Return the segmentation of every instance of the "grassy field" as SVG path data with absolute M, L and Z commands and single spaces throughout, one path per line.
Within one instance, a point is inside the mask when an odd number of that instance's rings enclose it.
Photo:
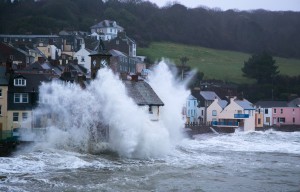
M 170 59 L 174 64 L 180 64 L 180 58 L 185 56 L 189 58 L 188 65 L 199 70 L 205 74 L 204 79 L 217 79 L 231 82 L 242 83 L 250 83 L 254 82 L 253 80 L 246 78 L 242 76 L 241 68 L 243 67 L 245 61 L 247 61 L 252 54 L 248 54 L 239 52 L 218 50 L 194 46 L 190 46 L 172 43 L 153 43 L 147 48 L 138 48 L 138 55 L 144 55 L 148 57 L 153 61 L 158 61 L 164 58 Z M 283 74 L 291 76 L 295 76 L 300 75 L 300 60 L 294 59 L 289 59 L 274 57 L 278 66 L 279 66 L 280 74 Z

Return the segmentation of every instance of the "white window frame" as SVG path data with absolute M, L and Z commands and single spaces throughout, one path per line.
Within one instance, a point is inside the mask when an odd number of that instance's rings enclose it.
M 212 116 L 217 116 L 217 110 L 212 110 Z
M 14 103 L 28 103 L 29 101 L 28 93 L 14 93 Z
M 26 79 L 22 78 L 18 78 L 14 79 L 14 86 L 26 86 Z
M 22 115 L 22 120 L 24 121 L 28 119 L 28 112 L 23 112 Z
M 18 122 L 19 120 L 19 113 L 17 112 L 13 112 L 13 122 Z

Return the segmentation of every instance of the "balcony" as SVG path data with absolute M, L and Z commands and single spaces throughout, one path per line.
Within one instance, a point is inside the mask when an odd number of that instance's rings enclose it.
M 239 123 L 237 122 L 221 122 L 213 121 L 212 124 L 212 126 L 221 127 L 238 127 L 239 125 Z
M 240 119 L 249 118 L 249 114 L 234 114 L 234 118 Z

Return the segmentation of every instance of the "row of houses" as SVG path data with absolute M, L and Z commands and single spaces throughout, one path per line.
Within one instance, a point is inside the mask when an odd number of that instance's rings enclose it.
M 89 71 L 91 62 L 89 55 L 97 45 L 101 38 L 108 50 L 114 49 L 119 51 L 113 55 L 116 56 L 121 57 L 122 61 L 128 65 L 127 70 L 131 72 L 133 70 L 132 65 L 138 62 L 143 63 L 143 57 L 137 57 L 136 52 L 136 42 L 131 38 L 126 35 L 123 27 L 117 25 L 116 21 L 105 20 L 89 28 L 92 30 L 90 32 L 74 31 L 62 31 L 55 35 L 18 35 L 0 34 L 0 64 L 5 65 L 7 58 L 20 65 L 26 66 L 41 59 L 48 60 L 59 60 L 61 64 L 65 64 L 70 60 L 77 59 L 79 65 L 81 65 Z
M 214 91 L 199 91 L 194 92 L 187 98 L 186 105 L 183 112 L 186 123 L 190 124 L 192 123 L 209 125 L 219 127 L 233 127 L 237 128 L 239 127 L 246 131 L 253 131 L 257 128 L 277 126 L 300 125 L 300 98 L 297 98 L 291 101 L 260 101 L 254 104 L 245 99 L 239 99 L 236 97 L 226 97 L 225 99 L 221 99 Z
M 0 140 L 5 138 L 5 131 L 10 133 L 19 128 L 39 128 L 44 126 L 46 121 L 51 121 L 52 115 L 42 118 L 37 116 L 33 110 L 38 106 L 47 103 L 47 98 L 41 98 L 39 94 L 39 87 L 43 82 L 57 81 L 73 83 L 77 83 L 84 89 L 89 83 L 95 79 L 98 70 L 105 66 L 110 67 L 115 74 L 119 74 L 124 83 L 130 97 L 140 106 L 149 109 L 150 120 L 159 120 L 159 107 L 163 106 L 164 104 L 149 85 L 144 81 L 141 75 L 145 75 L 146 66 L 142 59 L 136 56 L 136 46 L 134 41 L 126 35 L 123 28 L 119 26 L 113 21 L 104 20 L 98 24 L 91 27 L 92 33 L 63 31 L 56 35 L 0 35 Z M 121 30 L 115 31 L 114 26 Z

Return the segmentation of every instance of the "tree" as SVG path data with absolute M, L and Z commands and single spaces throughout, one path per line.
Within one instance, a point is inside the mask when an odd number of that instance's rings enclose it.
M 267 52 L 263 52 L 258 54 L 254 54 L 248 59 L 249 60 L 244 62 L 244 66 L 242 69 L 243 75 L 246 77 L 253 78 L 257 80 L 257 83 L 270 83 L 276 77 L 279 72 L 277 69 L 279 67 L 275 65 L 275 61 Z

